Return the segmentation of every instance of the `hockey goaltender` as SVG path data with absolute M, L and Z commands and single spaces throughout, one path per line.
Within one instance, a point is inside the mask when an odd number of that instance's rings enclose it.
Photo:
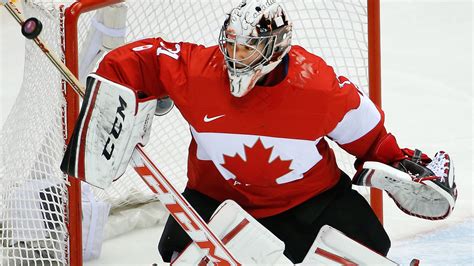
M 431 158 L 417 150 L 399 148 L 396 138 L 384 128 L 384 113 L 349 79 L 335 74 L 333 68 L 318 56 L 297 45 L 291 45 L 292 24 L 282 4 L 274 0 L 245 0 L 229 12 L 222 26 L 218 45 L 208 47 L 186 42 L 169 42 L 159 37 L 139 40 L 110 51 L 87 78 L 87 90 L 74 136 L 69 144 L 62 166 L 64 171 L 98 187 L 104 187 L 122 175 L 136 145 L 146 145 L 150 133 L 151 117 L 156 113 L 163 116 L 174 104 L 188 122 L 192 137 L 189 147 L 187 186 L 182 194 L 217 236 L 224 237 L 233 232 L 231 239 L 221 239 L 237 262 L 244 264 L 274 264 L 281 256 L 293 263 L 326 264 L 332 261 L 342 261 L 360 264 L 391 264 L 385 257 L 390 247 L 390 238 L 364 198 L 351 185 L 376 187 L 386 191 L 405 213 L 426 219 L 444 219 L 453 209 L 457 195 L 452 162 L 448 154 L 440 151 Z M 210 258 L 198 245 L 192 244 L 188 234 L 171 215 L 166 224 L 158 246 L 163 261 L 179 264 L 219 263 L 216 257 Z M 331 139 L 356 158 L 357 174 L 351 178 L 337 167 L 335 156 L 325 138 Z M 245 227 L 232 231 L 240 221 L 246 220 Z

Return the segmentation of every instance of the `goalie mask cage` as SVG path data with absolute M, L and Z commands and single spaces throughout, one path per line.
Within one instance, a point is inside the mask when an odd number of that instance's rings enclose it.
M 79 99 L 65 83 L 58 72 L 33 42 L 27 40 L 23 83 L 17 99 L 0 133 L 0 265 L 82 265 L 81 220 L 81 184 L 76 180 L 65 176 L 59 169 L 68 134 L 72 131 L 79 106 Z M 106 46 L 108 40 L 116 46 L 119 39 L 123 43 L 146 37 L 161 36 L 170 41 L 185 41 L 216 46 L 220 28 L 227 12 L 241 0 L 216 0 L 136 1 L 102 0 L 64 1 L 53 0 L 22 0 L 25 17 L 37 17 L 43 24 L 42 38 L 77 76 L 80 68 L 83 76 L 95 63 L 90 59 Z M 284 3 L 293 24 L 293 43 L 301 45 L 308 50 L 321 56 L 341 75 L 347 76 L 368 94 L 376 104 L 380 104 L 379 0 L 295 0 Z M 172 112 L 162 117 L 155 117 L 151 140 L 145 149 L 160 169 L 180 190 L 185 189 L 187 148 L 190 140 L 189 127 L 175 107 Z M 113 209 L 130 207 L 157 200 L 140 178 L 129 168 L 124 176 L 104 191 L 93 189 L 96 198 L 110 203 Z M 352 158 L 336 147 L 336 154 L 339 166 L 350 175 L 354 174 Z M 381 220 L 382 216 L 381 192 L 371 193 L 372 205 Z

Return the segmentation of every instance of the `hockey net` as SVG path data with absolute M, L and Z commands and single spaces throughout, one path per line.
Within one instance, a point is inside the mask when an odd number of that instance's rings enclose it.
M 66 130 L 66 115 L 71 106 L 64 97 L 65 85 L 59 73 L 32 42 L 27 42 L 23 83 L 16 101 L 0 133 L 0 265 L 70 265 L 70 236 L 66 225 L 70 220 L 68 208 L 68 178 L 58 169 L 65 148 Z M 216 45 L 219 30 L 227 12 L 241 0 L 162 1 L 130 1 L 82 14 L 77 25 L 80 78 L 92 67 L 97 49 L 103 49 L 106 38 L 111 38 L 113 43 L 124 43 L 146 37 L 161 36 L 170 41 L 184 41 L 210 45 Z M 368 54 L 368 21 L 367 0 L 296 0 L 286 2 L 285 6 L 294 25 L 293 43 L 301 45 L 310 51 L 323 57 L 340 74 L 348 77 L 368 94 L 369 59 Z M 187 149 L 190 140 L 189 127 L 175 107 L 168 115 L 155 118 L 152 137 L 145 149 L 160 169 L 181 191 L 186 182 Z M 54 53 L 65 59 L 64 42 L 68 34 L 64 30 L 64 10 L 75 1 L 37 0 L 24 0 L 22 4 L 25 17 L 38 17 L 44 25 L 41 36 Z M 133 209 L 148 202 L 156 202 L 156 198 L 130 167 L 125 175 L 105 190 L 92 189 L 96 200 L 111 203 L 111 215 L 123 209 Z M 336 147 L 338 163 L 349 175 L 353 174 L 353 158 Z M 127 18 L 123 22 L 117 21 L 114 17 Z M 109 24 L 116 28 L 108 28 Z

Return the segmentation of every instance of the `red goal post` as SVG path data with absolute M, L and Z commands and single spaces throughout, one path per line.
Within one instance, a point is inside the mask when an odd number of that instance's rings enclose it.
M 79 76 L 79 59 L 78 22 L 79 18 L 83 13 L 95 10 L 107 6 L 122 2 L 121 0 L 79 0 L 67 8 L 64 13 L 64 46 L 65 64 L 73 74 L 77 77 Z M 83 264 L 82 247 L 82 204 L 76 204 L 82 202 L 81 197 L 81 181 L 68 175 L 68 180 L 70 184 L 68 188 L 69 202 L 68 200 L 69 218 L 68 228 L 69 234 L 69 263 L 73 266 Z M 70 85 L 66 84 L 65 96 L 67 104 L 65 120 L 66 124 L 66 143 L 69 143 L 70 138 L 74 130 L 75 122 L 79 115 L 80 98 Z
M 367 0 L 368 4 L 368 48 L 369 70 L 369 95 L 371 99 L 376 105 L 380 107 L 382 106 L 381 84 L 381 52 L 380 29 L 380 0 Z M 380 221 L 383 223 L 383 198 L 382 191 L 372 188 L 370 194 L 370 203 Z
M 377 105 L 381 105 L 380 50 L 380 0 L 299 0 L 287 2 L 290 19 L 294 20 L 295 42 L 323 57 L 329 64 L 334 66 L 338 74 L 347 76 L 360 85 Z M 182 4 L 174 9 L 171 17 L 167 17 L 170 13 L 164 5 L 152 0 L 144 1 L 125 1 L 129 8 L 127 22 L 127 41 L 155 35 L 160 31 L 171 41 L 189 41 L 202 43 L 207 45 L 217 43 L 218 30 L 206 25 L 215 22 L 221 24 L 225 12 L 239 0 L 165 1 L 171 5 Z M 46 41 L 58 43 L 57 51 L 64 60 L 69 69 L 78 77 L 80 66 L 80 54 L 93 18 L 99 9 L 116 4 L 123 4 L 123 0 L 57 0 L 53 1 L 39 0 L 31 0 L 24 4 L 26 15 L 42 16 L 50 8 L 55 10 L 47 16 L 57 16 L 59 28 L 55 28 L 56 34 L 46 30 L 41 35 L 59 35 Z M 81 198 L 81 184 L 75 178 L 68 178 L 63 187 L 67 187 L 67 193 L 61 193 L 67 200 L 68 207 L 64 212 L 68 228 L 64 258 L 57 260 L 72 265 L 82 265 Z M 185 167 L 179 166 L 185 158 L 187 147 L 164 146 L 167 141 L 175 143 L 180 134 L 173 134 L 178 136 L 161 135 L 156 137 L 165 139 L 153 146 L 153 138 L 146 149 L 158 153 L 165 149 L 166 158 L 161 154 L 155 158 L 160 168 L 164 167 L 165 175 L 177 180 L 176 185 L 182 187 L 185 181 Z M 79 111 L 79 99 L 69 86 L 54 77 L 54 81 L 64 94 L 65 104 L 60 105 L 63 111 L 61 134 L 67 143 Z M 8 198 L 7 192 L 18 185 L 18 181 L 8 181 L 5 186 L 0 184 L 0 197 L 6 201 L 0 203 L 0 225 L 10 224 L 11 213 L 2 217 L 2 210 L 9 209 L 14 202 Z M 116 200 L 116 195 L 126 195 L 130 191 L 124 191 L 124 187 L 132 187 L 136 190 L 148 189 L 135 184 L 129 185 L 126 177 L 121 177 L 119 184 L 112 190 L 98 196 L 107 200 Z M 382 222 L 383 215 L 381 191 L 371 190 L 370 197 L 372 207 Z M 176 24 L 177 18 L 191 20 L 185 26 L 191 27 L 194 21 L 196 25 L 192 33 L 184 31 L 174 35 L 167 36 L 167 31 L 171 32 L 171 27 L 182 27 Z M 0 251 L 0 260 L 2 265 L 16 265 L 15 261 L 24 262 L 22 256 L 5 254 Z M 160 120 L 162 126 L 172 130 L 175 125 L 173 119 L 182 119 L 178 111 L 174 110 L 165 120 Z M 0 235 L 0 250 L 4 244 L 15 254 L 13 238 Z M 11 173 L 17 171 L 0 165 L 0 183 L 11 176 Z M 340 158 L 338 153 L 338 160 L 343 161 L 343 168 L 351 174 L 349 169 L 351 165 L 350 159 Z M 15 134 L 14 130 L 2 130 L 2 137 L 6 135 L 5 142 L 11 142 L 8 134 Z M 164 9 L 154 18 L 149 18 L 154 15 L 149 9 Z M 38 52 L 27 46 L 27 58 Z M 25 67 L 25 75 L 33 75 L 34 68 Z M 124 206 L 130 197 L 123 196 L 127 201 L 121 199 L 119 205 Z M 162 24 L 155 25 L 153 19 L 166 21 Z M 201 13 L 202 9 L 217 9 L 208 13 Z M 350 29 L 341 29 L 347 21 Z M 354 14 L 354 18 L 337 20 Z M 146 195 L 145 200 L 153 199 L 153 195 Z M 152 134 L 156 135 L 163 130 L 154 130 Z M 43 2 L 59 2 L 52 4 L 47 4 L 43 6 Z M 143 198 L 137 196 L 136 202 Z M 57 162 L 51 162 L 52 168 Z M 161 157 L 164 162 L 160 166 Z M 10 187 L 9 182 L 15 182 Z M 221 5 L 219 9 L 213 7 Z M 36 166 L 37 162 L 30 163 Z

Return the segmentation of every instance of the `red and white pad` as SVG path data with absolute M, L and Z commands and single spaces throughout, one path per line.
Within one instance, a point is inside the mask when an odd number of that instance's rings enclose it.
M 396 265 L 398 264 L 377 253 L 348 237 L 336 229 L 328 225 L 324 225 L 320 230 L 315 241 L 303 261 L 303 262 L 296 265 L 392 265 Z
M 90 184 L 104 189 L 124 173 L 132 155 L 133 150 L 137 144 L 144 145 L 148 142 L 153 118 L 157 102 L 156 98 L 150 97 L 143 99 L 139 99 L 134 91 L 124 86 L 117 84 L 97 75 L 89 75 L 87 82 L 87 89 L 76 126 L 61 165 L 62 171 L 72 176 L 80 178 Z
M 284 247 L 284 243 L 280 240 L 239 206 L 238 204 L 231 200 L 227 200 L 220 205 L 211 218 L 209 225 L 210 229 L 219 237 L 238 262 L 244 265 L 272 265 L 283 260 L 290 261 L 283 256 Z M 203 254 L 203 251 L 197 247 L 195 243 L 192 243 L 170 264 L 175 265 L 212 265 L 215 263 Z

